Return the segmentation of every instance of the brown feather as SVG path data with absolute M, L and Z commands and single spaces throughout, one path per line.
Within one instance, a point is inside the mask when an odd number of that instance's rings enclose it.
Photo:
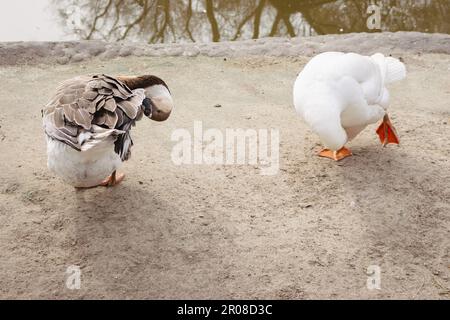
M 67 94 L 65 95 L 64 95 L 60 98 L 59 103 L 61 105 L 73 103 L 75 100 L 75 95 L 71 94 Z
M 64 113 L 62 108 L 57 108 L 53 114 L 53 118 L 54 126 L 59 129 L 64 127 Z
M 86 99 L 91 101 L 95 99 L 98 95 L 98 92 L 89 90 L 88 90 L 86 91 L 85 91 L 82 97 Z
M 104 106 L 106 102 L 105 98 L 104 100 L 103 98 L 101 101 L 100 100 L 96 106 L 96 110 L 98 111 L 101 110 Z
M 142 118 L 142 102 L 145 97 L 143 90 L 131 91 L 127 85 L 119 80 L 106 75 L 96 75 L 94 76 L 83 76 L 70 79 L 59 85 L 54 96 L 50 100 L 43 109 L 43 121 L 46 134 L 51 137 L 67 144 L 77 150 L 83 150 L 78 139 L 78 135 L 85 131 L 93 132 L 99 129 L 96 125 L 110 128 L 115 140 L 133 126 L 136 121 Z M 95 141 L 91 141 L 91 145 L 96 145 Z M 114 129 L 126 130 L 120 132 Z
M 111 112 L 114 112 L 115 111 L 117 106 L 115 101 L 112 97 L 111 99 L 106 100 L 106 102 L 104 106 L 102 107 L 105 109 Z
M 126 76 L 121 76 L 117 77 L 117 79 L 124 83 L 132 90 L 138 89 L 141 88 L 147 88 L 154 85 L 162 85 L 166 87 L 168 89 L 167 85 L 163 80 L 158 77 L 151 75 L 145 75 L 143 76 L 134 77 Z
M 134 119 L 135 118 L 137 114 L 137 110 L 136 106 L 131 103 L 131 102 L 126 100 L 118 102 L 118 108 L 119 106 L 130 119 Z
M 116 124 L 117 124 L 118 118 L 117 114 L 113 112 L 105 112 L 105 120 L 104 124 L 109 128 L 115 128 Z
M 93 104 L 96 105 L 101 101 L 105 99 L 105 96 L 100 94 L 98 94 L 96 98 L 93 100 L 92 101 Z
M 107 88 L 103 88 L 99 90 L 98 89 L 98 93 L 103 95 L 107 95 L 108 96 L 113 94 L 113 91 L 111 89 Z
M 97 125 L 101 126 L 105 123 L 106 119 L 106 112 L 102 110 L 101 112 L 97 112 L 93 120 L 93 123 Z
M 75 113 L 76 108 L 72 108 L 70 104 L 67 104 L 62 106 L 64 114 L 65 117 L 68 122 L 74 122 L 75 117 L 74 113 Z
M 91 127 L 92 116 L 90 115 L 88 111 L 84 110 L 85 109 L 78 108 L 77 112 L 74 113 L 74 122 L 80 126 L 87 130 L 89 130 Z

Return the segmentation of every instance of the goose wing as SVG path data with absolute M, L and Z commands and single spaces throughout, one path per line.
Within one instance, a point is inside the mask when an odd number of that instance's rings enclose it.
M 77 77 L 64 82 L 58 87 L 55 95 L 42 110 L 44 129 L 47 135 L 68 145 L 79 151 L 87 150 L 107 140 L 116 142 L 115 150 L 125 161 L 129 154 L 129 148 L 132 144 L 129 131 L 136 121 L 140 120 L 143 114 L 142 103 L 145 97 L 145 93 L 143 89 L 132 90 L 122 82 L 112 77 L 105 75 L 94 75 Z

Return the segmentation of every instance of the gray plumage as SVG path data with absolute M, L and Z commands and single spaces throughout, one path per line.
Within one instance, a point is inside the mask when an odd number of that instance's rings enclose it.
M 143 114 L 142 103 L 145 97 L 144 89 L 131 90 L 126 84 L 112 77 L 105 75 L 95 75 L 93 76 L 81 76 L 65 81 L 58 87 L 55 95 L 42 110 L 44 131 L 48 136 L 64 143 L 81 152 L 87 150 L 112 139 L 115 143 L 115 150 L 120 156 L 122 160 L 127 160 L 130 154 L 130 149 L 132 142 L 129 131 L 136 121 L 140 120 Z

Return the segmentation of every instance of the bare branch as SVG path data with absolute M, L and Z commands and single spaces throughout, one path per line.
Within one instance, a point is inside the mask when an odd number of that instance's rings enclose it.
M 212 41 L 215 42 L 219 42 L 220 40 L 220 35 L 217 21 L 214 14 L 214 9 L 212 0 L 206 0 L 206 11 L 208 19 L 211 25 L 212 37 Z
M 106 7 L 104 9 L 100 14 L 95 16 L 92 26 L 92 27 L 89 33 L 86 37 L 87 40 L 90 40 L 93 34 L 96 30 L 96 27 L 98 20 L 104 16 L 105 16 L 112 4 L 112 0 L 109 0 Z
M 255 39 L 259 38 L 259 31 L 261 19 L 261 16 L 266 3 L 266 0 L 261 0 L 257 8 L 256 14 L 255 15 L 254 24 L 253 37 L 251 38 Z
M 188 35 L 188 36 L 192 42 L 195 42 L 195 40 L 193 36 L 191 31 L 190 30 L 190 21 L 192 17 L 192 0 L 189 0 L 188 5 L 186 17 L 187 15 L 187 17 L 185 25 L 185 30 Z

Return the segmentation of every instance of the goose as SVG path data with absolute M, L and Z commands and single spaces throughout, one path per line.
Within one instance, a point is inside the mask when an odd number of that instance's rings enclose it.
M 173 101 L 167 84 L 161 79 L 153 75 L 112 77 L 104 74 L 98 74 L 89 76 L 79 76 L 62 82 L 58 87 L 55 94 L 42 110 L 43 124 L 47 145 L 47 162 L 48 168 L 65 182 L 77 188 L 89 188 L 99 186 L 114 186 L 120 183 L 124 178 L 124 174 L 116 172 L 122 163 L 130 158 L 133 142 L 130 135 L 131 128 L 144 116 L 155 121 L 165 121 L 170 115 L 173 108 Z
M 295 82 L 293 90 L 293 98 L 296 111 L 319 137 L 324 146 L 318 155 L 338 161 L 352 155 L 351 149 L 345 148 L 345 144 L 353 139 L 368 125 L 382 120 L 381 124 L 376 131 L 383 146 L 390 143 L 399 145 L 399 138 L 386 110 L 389 105 L 389 92 L 386 87 L 390 83 L 404 79 L 406 75 L 406 67 L 400 60 L 378 53 L 371 56 L 365 56 L 354 53 L 326 52 L 313 57 L 299 74 Z

